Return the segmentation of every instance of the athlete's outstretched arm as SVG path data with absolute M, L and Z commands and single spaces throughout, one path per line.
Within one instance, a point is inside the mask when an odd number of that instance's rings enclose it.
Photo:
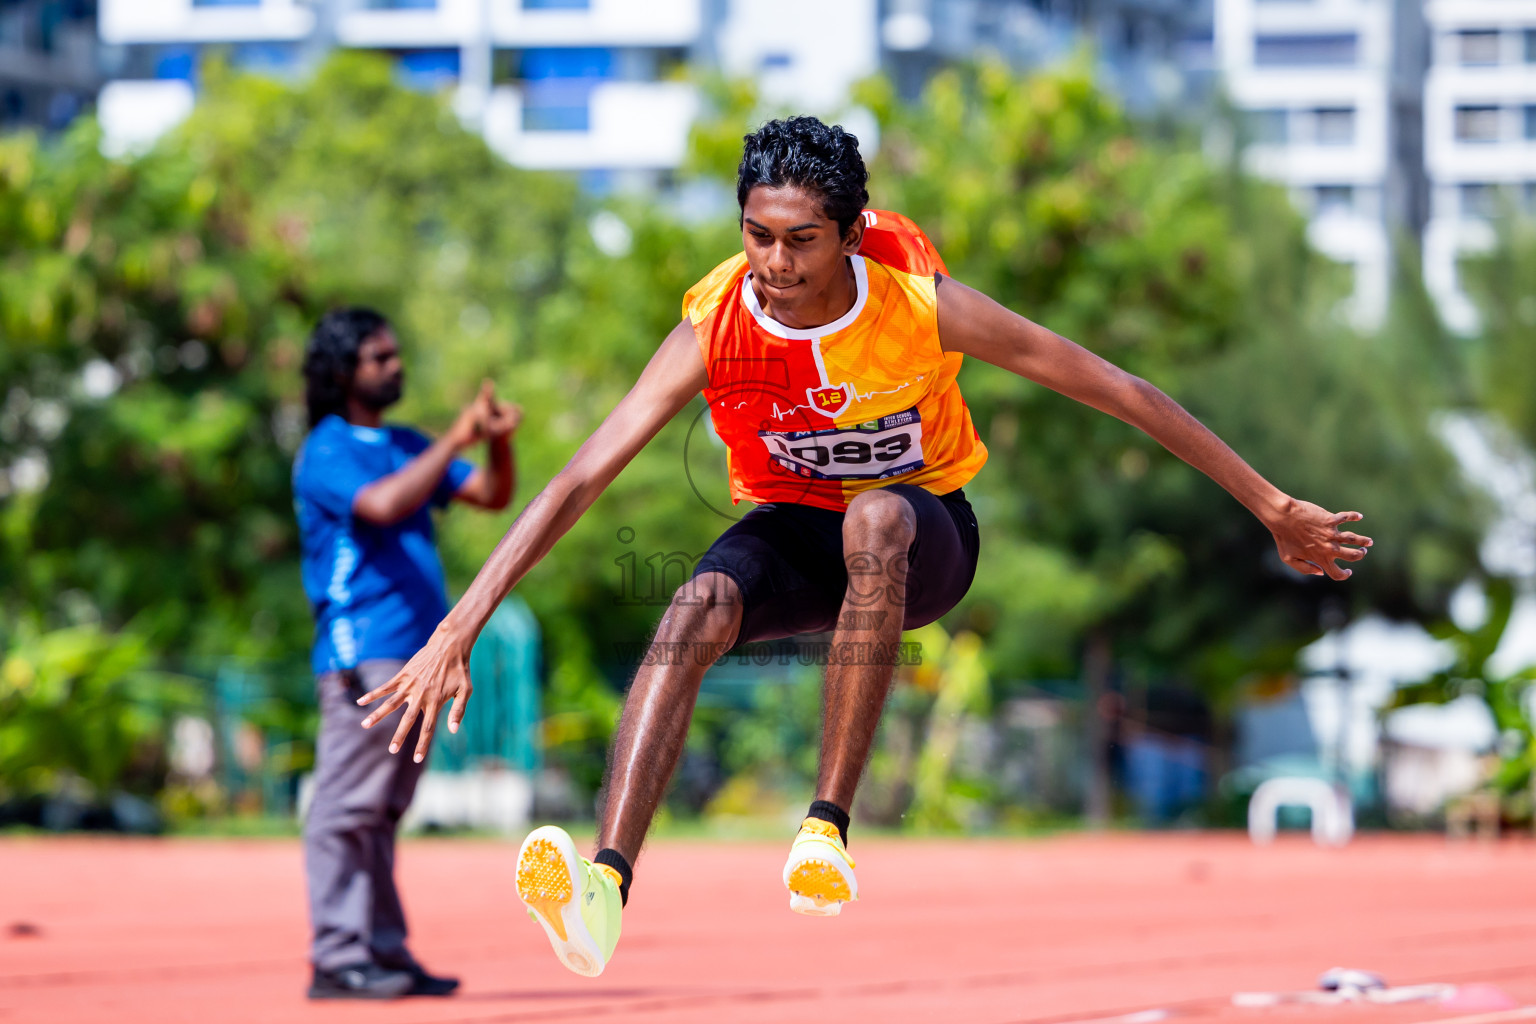
M 1311 503 L 1292 498 L 1264 479 L 1213 433 L 1154 385 L 1122 370 L 1076 344 L 1012 312 L 984 294 L 946 277 L 938 285 L 938 317 L 940 337 L 945 350 L 970 355 L 1043 385 L 1137 427 L 1231 493 L 1272 531 L 1282 562 L 1301 573 L 1343 580 L 1352 574 L 1334 560 L 1357 561 L 1364 557 L 1373 540 L 1342 529 L 1342 524 L 1363 519 L 1359 512 L 1331 513 Z
M 420 762 L 428 750 L 439 708 L 450 699 L 449 731 L 456 731 L 472 689 L 468 671 L 469 654 L 479 633 L 511 588 L 541 560 L 651 438 L 707 384 L 706 370 L 690 323 L 685 320 L 670 332 L 633 387 L 557 475 L 523 510 L 464 594 L 427 643 L 392 680 L 358 699 L 361 705 L 389 697 L 361 723 L 369 728 L 404 703 L 409 704 L 391 742 L 391 752 L 397 752 L 419 714 L 426 716 L 414 756 Z

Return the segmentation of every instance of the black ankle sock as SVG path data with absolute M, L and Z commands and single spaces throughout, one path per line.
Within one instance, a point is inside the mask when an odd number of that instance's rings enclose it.
M 594 864 L 605 865 L 615 869 L 620 875 L 622 880 L 619 889 L 621 900 L 621 906 L 627 905 L 629 889 L 633 879 L 633 871 L 627 859 L 619 852 L 610 848 L 602 848 L 593 859 Z
M 848 840 L 847 834 L 850 823 L 850 814 L 832 802 L 821 800 L 815 800 L 810 806 L 807 816 L 827 821 L 837 826 L 842 842 L 846 848 Z

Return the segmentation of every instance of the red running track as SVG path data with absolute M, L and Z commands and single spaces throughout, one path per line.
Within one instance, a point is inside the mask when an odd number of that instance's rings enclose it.
M 1374 969 L 1395 984 L 1443 982 L 1494 984 L 1522 1005 L 1536 1004 L 1536 846 L 1528 842 L 1453 846 L 1436 837 L 1365 837 L 1343 851 L 1318 850 L 1299 838 L 1258 850 L 1236 835 L 1067 836 L 1048 840 L 855 840 L 863 899 L 834 920 L 792 916 L 778 880 L 786 844 L 658 841 L 644 857 L 616 960 L 593 982 L 565 973 L 517 903 L 511 880 L 515 844 L 477 840 L 417 840 L 403 844 L 400 867 L 418 955 L 431 967 L 462 974 L 466 985 L 453 999 L 311 1005 L 300 997 L 306 981 L 303 882 L 295 841 L 0 839 L 0 1022 L 123 1024 L 291 1021 L 492 1024 L 540 1021 L 755 1022 L 996 1024 L 1106 1019 L 1277 1022 L 1347 1020 L 1378 1024 L 1536 1019 L 1536 1011 L 1480 1017 L 1434 1004 L 1255 1010 L 1231 1006 L 1234 991 L 1307 989 L 1323 969 L 1338 965 Z

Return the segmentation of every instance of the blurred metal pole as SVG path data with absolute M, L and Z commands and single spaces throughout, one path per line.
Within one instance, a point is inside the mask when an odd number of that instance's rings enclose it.
M 1099 829 L 1108 826 L 1112 813 L 1112 799 L 1109 758 L 1109 680 L 1112 658 L 1111 644 L 1107 632 L 1095 629 L 1089 636 L 1084 654 L 1083 671 L 1085 694 L 1085 740 L 1087 747 L 1088 772 L 1085 786 L 1084 817 L 1090 828 Z
M 299 45 L 300 63 L 304 74 L 312 74 L 327 58 L 337 46 L 336 27 L 344 0 L 312 0 L 311 5 L 315 18 L 314 28 L 309 36 Z
M 455 104 L 456 113 L 466 127 L 478 132 L 483 130 L 494 75 L 491 0 L 479 0 L 475 5 L 474 26 L 464 41 L 461 51 L 459 84 Z

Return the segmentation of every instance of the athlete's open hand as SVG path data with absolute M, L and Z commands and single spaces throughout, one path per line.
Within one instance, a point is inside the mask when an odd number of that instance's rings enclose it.
M 418 716 L 423 716 L 422 728 L 414 754 L 415 762 L 423 762 L 429 749 L 438 713 L 445 701 L 453 702 L 448 718 L 449 732 L 457 732 L 472 690 L 467 661 L 473 638 L 467 643 L 446 619 L 434 632 L 427 644 L 389 681 L 359 698 L 357 704 L 366 705 L 387 698 L 362 721 L 363 728 L 370 728 L 405 703 L 406 707 L 390 744 L 390 753 L 398 753 Z
M 1358 561 L 1364 558 L 1373 543 L 1372 538 L 1342 529 L 1344 524 L 1363 520 L 1362 514 L 1354 511 L 1332 513 L 1312 503 L 1291 499 L 1285 509 L 1266 524 L 1273 534 L 1281 560 L 1288 566 L 1306 575 L 1326 575 L 1335 580 L 1343 580 L 1352 576 L 1352 570 L 1338 566 L 1335 560 Z

